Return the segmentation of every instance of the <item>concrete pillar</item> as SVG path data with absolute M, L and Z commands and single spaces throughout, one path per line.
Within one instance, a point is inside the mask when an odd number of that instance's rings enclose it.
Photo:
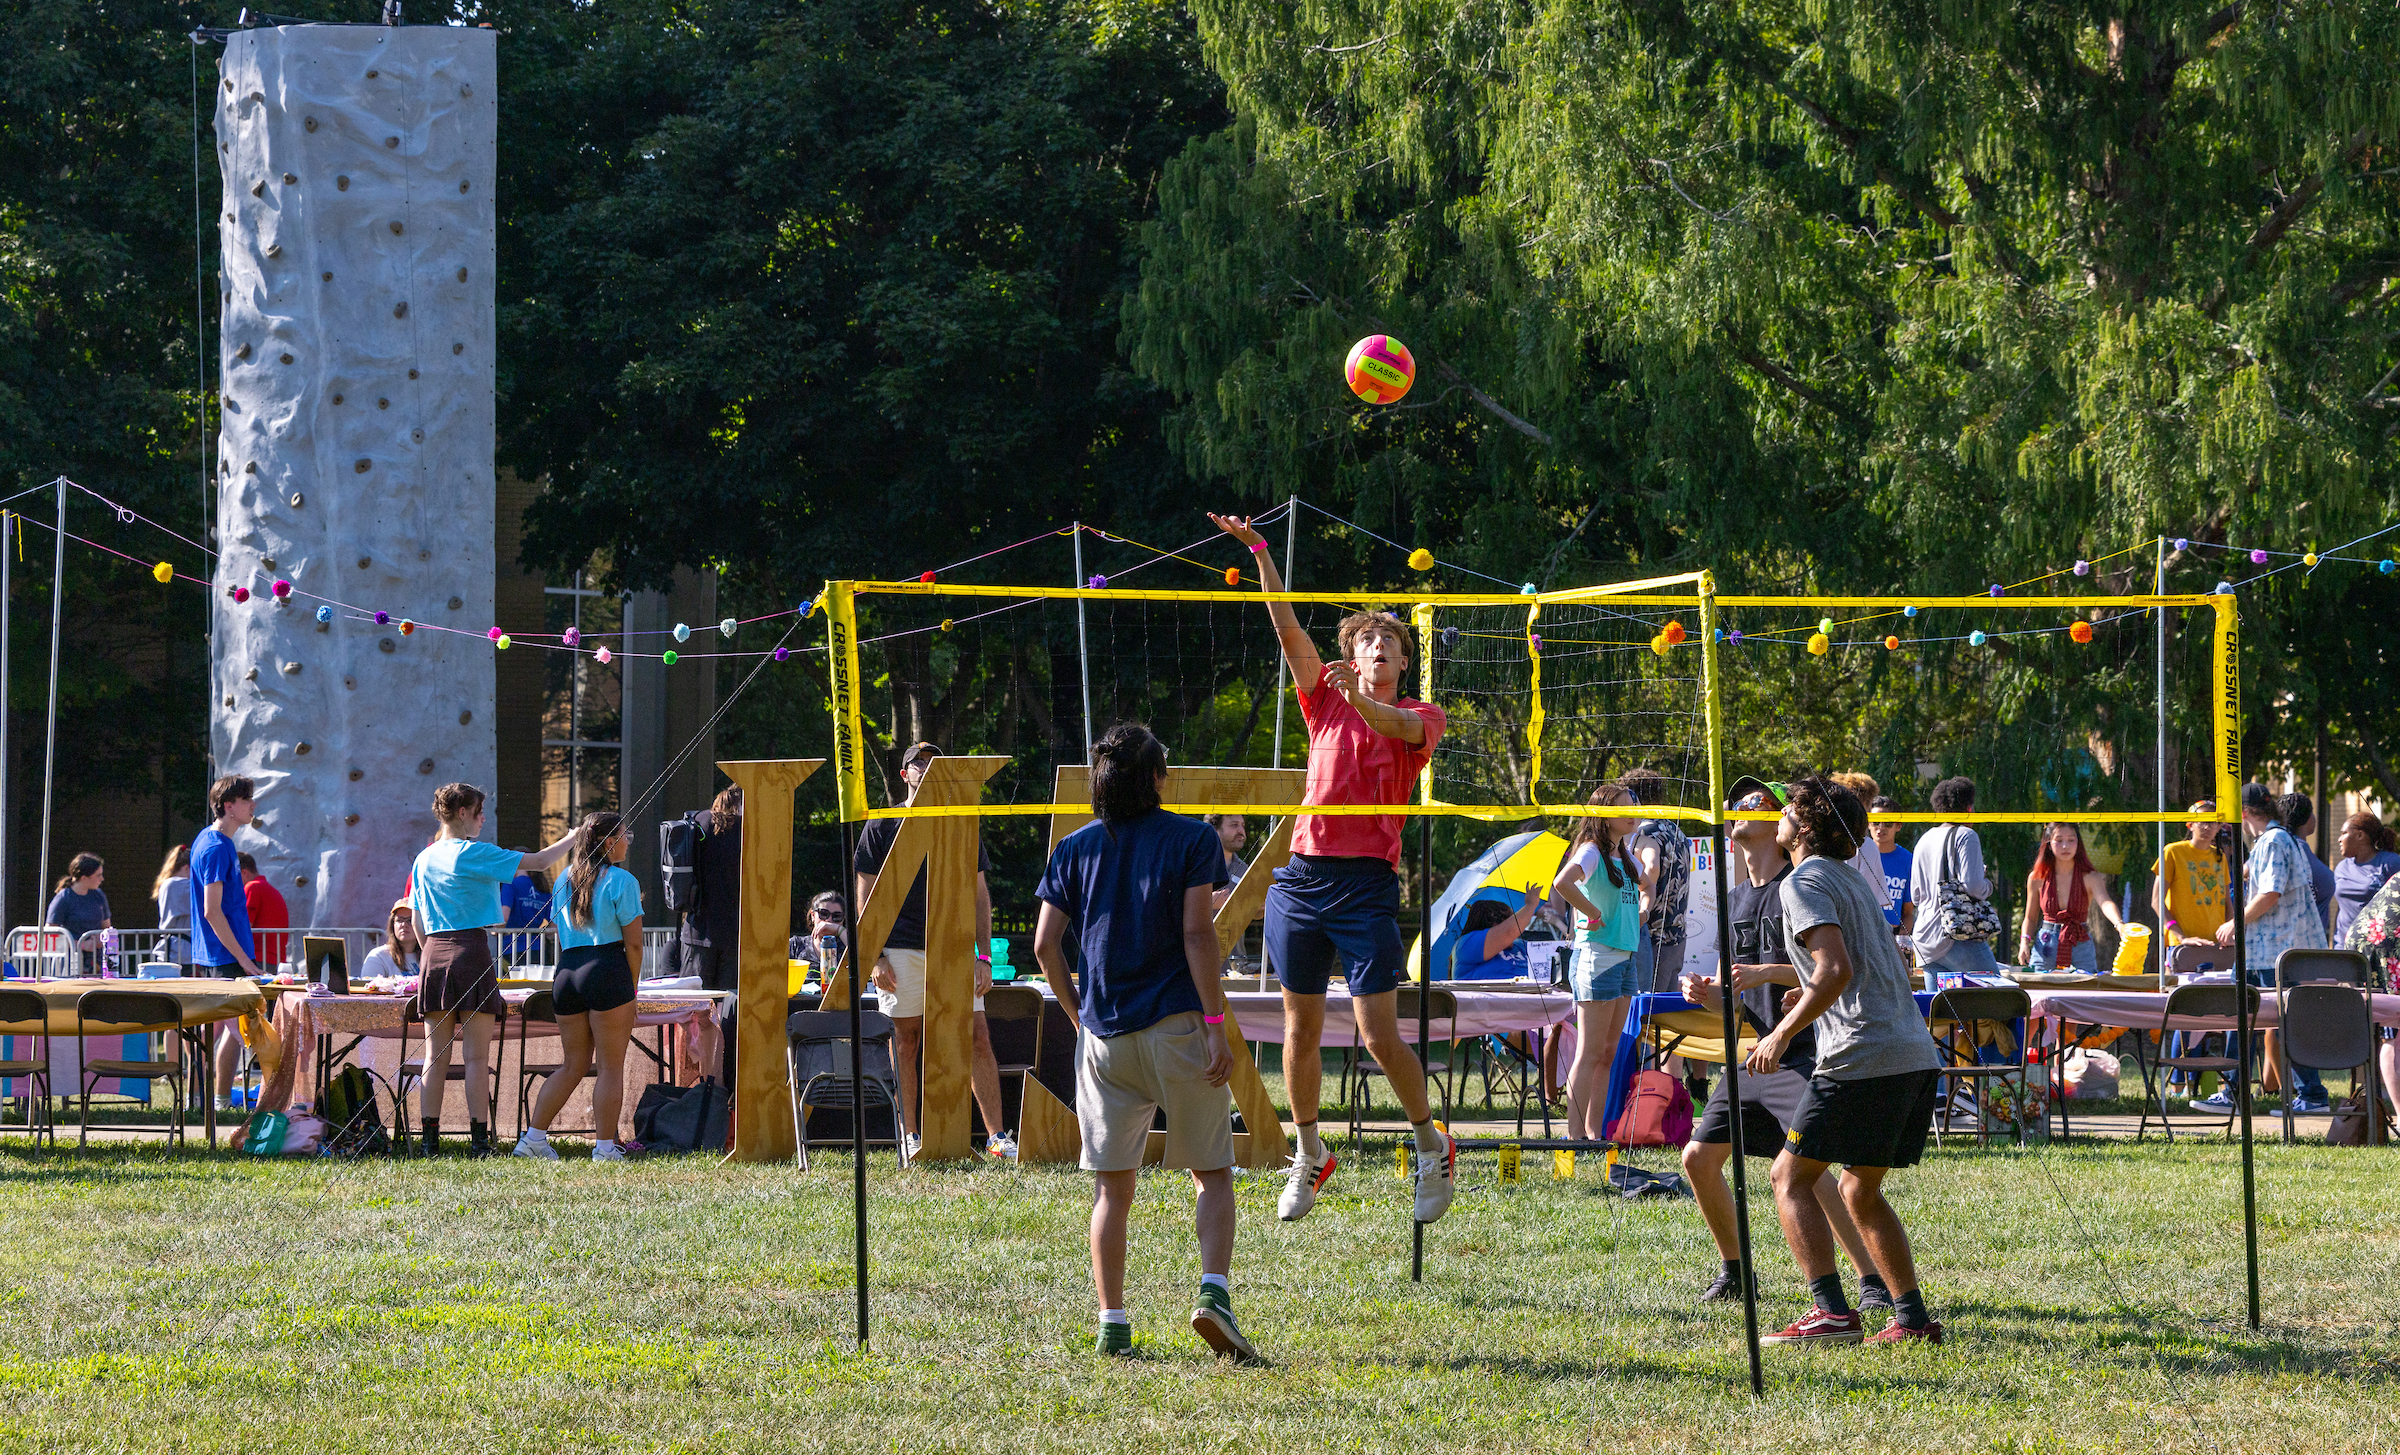
M 289 902 L 295 925 L 379 925 L 432 827 L 431 790 L 454 779 L 494 788 L 494 650 L 483 634 L 494 621 L 494 198 L 497 80 L 495 33 L 467 28 L 300 25 L 237 31 L 228 38 L 216 91 L 221 200 L 223 419 L 217 517 L 220 544 L 211 740 L 219 770 L 258 781 L 260 818 L 246 845 Z M 277 578 L 296 588 L 285 601 L 271 595 Z

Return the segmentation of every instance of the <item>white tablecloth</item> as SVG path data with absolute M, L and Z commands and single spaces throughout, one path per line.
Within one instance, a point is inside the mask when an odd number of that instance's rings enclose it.
M 2028 988 L 2037 1017 L 2128 1028 L 2155 1030 L 2161 1028 L 2168 997 L 2166 993 Z M 2378 994 L 2371 997 L 2373 1020 L 2385 1026 L 2400 1026 L 2400 994 Z M 2179 1016 L 2176 1030 L 2229 1030 L 2235 1028 L 2234 1018 L 2195 1019 Z M 2262 991 L 2255 1025 L 2270 1029 L 2277 1024 L 2277 1001 L 2272 992 Z

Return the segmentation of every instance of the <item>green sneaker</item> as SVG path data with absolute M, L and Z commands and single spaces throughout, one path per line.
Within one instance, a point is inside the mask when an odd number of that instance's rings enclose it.
M 1133 1357 L 1133 1332 L 1130 1324 L 1103 1322 L 1099 1326 L 1094 1348 L 1096 1354 L 1104 1356 Z
M 1261 1357 L 1239 1329 L 1226 1291 L 1212 1284 L 1202 1284 L 1199 1302 L 1190 1317 L 1191 1328 L 1219 1355 L 1230 1358 L 1238 1364 L 1258 1363 Z

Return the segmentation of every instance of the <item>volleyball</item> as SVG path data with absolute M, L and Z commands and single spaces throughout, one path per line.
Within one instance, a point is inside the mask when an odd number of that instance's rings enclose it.
M 1395 403 L 1405 396 L 1413 382 L 1415 367 L 1410 351 L 1397 339 L 1378 334 L 1361 339 L 1350 351 L 1345 366 L 1345 378 L 1350 388 L 1364 401 L 1379 404 Z

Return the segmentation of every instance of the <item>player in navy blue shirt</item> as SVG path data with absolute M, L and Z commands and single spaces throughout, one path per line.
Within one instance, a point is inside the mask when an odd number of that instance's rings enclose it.
M 1078 1028 L 1076 1112 L 1082 1135 L 1082 1167 L 1097 1174 L 1090 1238 L 1100 1313 L 1097 1353 L 1131 1354 L 1132 1335 L 1123 1295 L 1127 1222 L 1153 1119 L 1165 1112 L 1164 1166 L 1190 1170 L 1198 1190 L 1196 1221 L 1204 1280 L 1190 1326 L 1219 1353 L 1247 1363 L 1257 1355 L 1233 1319 L 1228 1280 L 1235 1226 L 1229 1049 L 1212 902 L 1215 888 L 1227 882 L 1222 846 L 1214 829 L 1160 808 L 1167 769 L 1164 749 L 1145 727 L 1121 723 L 1094 745 L 1090 788 L 1096 821 L 1059 842 L 1041 882 L 1034 950 L 1049 985 Z M 1071 975 L 1066 941 L 1072 930 L 1080 985 Z

